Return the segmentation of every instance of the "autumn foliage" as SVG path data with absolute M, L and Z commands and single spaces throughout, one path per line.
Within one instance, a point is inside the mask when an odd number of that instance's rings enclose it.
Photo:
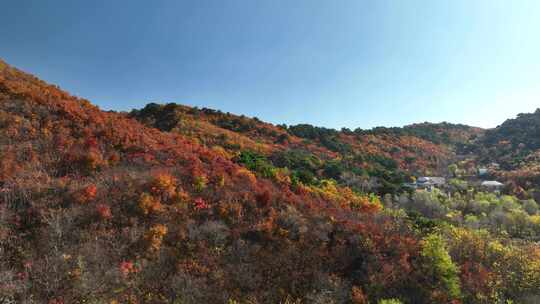
M 388 300 L 406 303 L 488 303 L 534 295 L 540 284 L 540 252 L 535 245 L 499 241 L 490 235 L 482 236 L 465 229 L 444 229 L 426 234 L 411 217 L 385 205 L 380 193 L 398 194 L 400 182 L 414 171 L 434 170 L 452 154 L 448 148 L 414 136 L 332 133 L 307 140 L 289 129 L 238 116 L 172 105 L 165 106 L 153 105 L 131 114 L 103 111 L 86 101 L 0 62 L 0 301 L 50 303 L 375 303 Z

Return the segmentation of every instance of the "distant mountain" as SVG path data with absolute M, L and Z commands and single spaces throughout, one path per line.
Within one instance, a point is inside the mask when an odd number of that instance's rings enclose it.
M 516 167 L 530 155 L 540 149 L 540 108 L 533 113 L 525 113 L 519 114 L 516 118 L 507 120 L 499 126 L 493 129 L 487 131 L 485 135 L 479 143 L 480 147 L 483 151 L 482 156 L 487 160 L 491 160 L 500 162 L 508 169 Z
M 483 143 L 489 146 L 494 146 L 498 144 L 502 141 L 507 141 L 515 148 L 519 148 L 532 151 L 540 149 L 540 109 L 538 109 L 533 113 L 524 113 L 518 114 L 516 118 L 507 120 L 499 126 L 493 129 L 487 131 L 483 141 Z
M 497 127 L 486 131 L 484 136 L 479 139 L 474 146 L 474 152 L 476 156 L 478 164 L 486 165 L 492 163 L 496 163 L 501 167 L 493 172 L 496 177 L 504 180 L 513 186 L 514 191 L 522 192 L 528 189 L 536 191 L 540 189 L 540 108 L 533 113 L 524 113 L 520 114 L 515 118 L 506 120 L 504 123 Z M 540 193 L 534 196 L 540 198 Z
M 392 133 L 400 135 L 407 135 L 414 136 L 438 144 L 443 144 L 453 146 L 459 146 L 468 144 L 484 134 L 484 130 L 483 129 L 460 124 L 454 124 L 446 122 L 438 123 L 433 123 L 425 122 L 423 123 L 418 123 L 405 126 L 402 128 L 392 128 L 378 127 L 371 130 L 363 131 L 366 133 L 371 134 Z

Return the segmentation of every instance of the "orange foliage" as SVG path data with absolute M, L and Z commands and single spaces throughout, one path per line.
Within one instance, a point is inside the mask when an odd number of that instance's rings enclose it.
M 147 240 L 149 250 L 152 252 L 156 252 L 160 250 L 163 238 L 167 233 L 168 230 L 166 226 L 162 224 L 157 224 L 153 226 L 146 232 L 145 237 L 146 242 Z
M 97 193 L 97 187 L 95 184 L 91 184 L 75 192 L 73 196 L 75 201 L 79 203 L 84 204 L 88 203 L 96 199 Z
M 156 176 L 154 178 L 151 185 L 151 191 L 156 194 L 159 194 L 163 196 L 170 197 L 174 196 L 176 192 L 176 179 L 172 175 L 163 173 Z
M 360 287 L 354 286 L 353 286 L 351 290 L 351 294 L 352 302 L 354 304 L 365 304 L 369 303 L 367 298 Z
M 139 203 L 138 205 L 139 207 L 145 215 L 156 213 L 164 212 L 164 208 L 159 199 L 156 198 L 150 194 L 146 192 L 144 192 L 140 195 L 139 199 Z
M 63 269 L 73 269 L 74 265 L 56 264 L 56 259 L 44 258 L 40 246 L 46 244 L 80 257 L 80 263 L 89 269 L 84 273 L 98 290 L 92 291 L 109 299 L 118 298 L 121 302 L 164 303 L 166 296 L 184 292 L 178 285 L 201 287 L 199 303 L 221 303 L 225 296 L 249 290 L 256 301 L 275 303 L 280 292 L 302 295 L 313 292 L 314 279 L 336 271 L 349 294 L 349 288 L 354 303 L 365 303 L 386 290 L 396 292 L 417 288 L 429 283 L 415 264 L 419 257 L 418 237 L 409 228 L 383 213 L 375 215 L 382 207 L 378 198 L 359 194 L 334 182 L 319 180 L 317 186 L 291 182 L 291 173 L 280 168 L 272 178 L 263 178 L 230 160 L 239 145 L 267 155 L 271 152 L 289 149 L 303 149 L 323 159 L 336 159 L 339 155 L 318 144 L 288 134 L 281 128 L 263 123 L 252 124 L 249 119 L 227 115 L 203 115 L 189 109 L 178 110 L 188 116 L 187 133 L 177 126 L 173 126 L 179 133 L 165 132 L 144 125 L 122 113 L 104 112 L 82 99 L 70 95 L 31 76 L 0 64 L 0 136 L 7 139 L 1 143 L 0 182 L 11 187 L 8 193 L 2 193 L 1 209 L 8 205 L 17 207 L 1 213 L 9 222 L 0 226 L 12 240 L 0 267 L 7 263 L 10 269 L 23 269 L 32 278 L 31 282 L 20 282 L 37 295 L 36 301 L 45 302 L 52 297 L 66 294 L 68 303 L 86 300 L 88 290 L 63 273 Z M 448 154 L 448 150 L 414 138 L 386 136 L 354 138 L 344 134 L 343 142 L 350 144 L 355 154 L 375 153 L 398 159 L 417 154 L 423 154 L 416 166 L 430 169 Z M 124 278 L 138 272 L 144 272 L 137 281 L 120 283 L 106 275 L 109 266 L 118 270 Z M 88 210 L 105 220 L 97 225 L 79 213 Z M 236 132 L 223 129 L 223 116 L 233 123 L 231 128 L 242 127 Z M 74 206 L 71 199 L 84 204 L 95 201 L 104 201 L 108 202 L 89 206 Z M 160 250 L 167 253 L 163 259 L 140 258 L 150 253 L 155 257 Z M 168 229 L 181 241 L 169 243 Z M 209 148 L 214 143 L 229 145 L 230 149 Z M 33 257 L 32 268 L 21 267 L 29 257 Z M 134 259 L 153 267 L 135 266 Z M 400 167 L 413 167 L 400 160 Z M 159 172 L 148 180 L 148 172 Z M 18 203 L 4 205 L 3 199 Z M 399 148 L 400 152 L 392 154 L 392 148 Z M 19 162 L 20 154 L 28 157 Z M 480 269 L 471 265 L 470 272 Z

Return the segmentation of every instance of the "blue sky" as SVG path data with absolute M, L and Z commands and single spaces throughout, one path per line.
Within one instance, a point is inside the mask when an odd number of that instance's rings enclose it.
M 0 57 L 9 63 L 58 85 L 76 95 L 87 98 L 104 109 L 125 110 L 142 107 L 149 102 L 175 102 L 254 116 L 275 123 L 307 123 L 334 128 L 349 127 L 397 126 L 423 121 L 464 123 L 484 127 L 493 127 L 521 112 L 532 112 L 540 105 L 540 1 L 454 0 L 450 1 L 320 0 L 236 0 L 156 1 L 7 0 L 0 11 Z

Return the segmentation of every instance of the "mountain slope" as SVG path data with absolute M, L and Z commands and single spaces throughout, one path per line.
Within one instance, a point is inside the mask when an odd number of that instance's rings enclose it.
M 146 127 L 122 114 L 101 111 L 87 101 L 72 96 L 29 75 L 0 63 L 1 198 L 0 237 L 1 244 L 0 267 L 1 277 L 0 296 L 23 302 L 31 297 L 41 302 L 58 303 L 78 303 L 101 300 L 135 303 L 169 303 L 175 299 L 188 303 L 225 303 L 229 299 L 247 299 L 263 303 L 322 296 L 327 293 L 327 286 L 333 286 L 333 298 L 348 301 L 353 297 L 378 298 L 400 294 L 418 285 L 418 291 L 407 296 L 428 301 L 438 284 L 422 285 L 419 243 L 407 227 L 392 223 L 391 218 L 371 216 L 381 207 L 376 198 L 364 197 L 328 182 L 318 186 L 293 185 L 286 177 L 263 178 L 255 175 L 216 152 L 180 135 Z M 398 236 L 393 229 L 403 230 Z M 369 264 L 358 262 L 369 259 Z
M 478 162 L 485 164 L 496 161 L 501 167 L 491 173 L 510 184 L 516 193 L 523 193 L 525 190 L 537 192 L 534 197 L 540 198 L 540 194 L 538 194 L 540 182 L 540 108 L 533 113 L 525 113 L 519 114 L 516 118 L 507 120 L 502 124 L 494 129 L 488 130 L 475 147 L 475 152 L 478 156 Z
M 507 120 L 499 126 L 491 130 L 487 131 L 481 142 L 482 147 L 488 151 L 483 151 L 483 156 L 486 160 L 498 161 L 508 169 L 516 167 L 522 161 L 530 155 L 536 153 L 540 148 L 540 108 L 535 113 L 525 113 L 519 114 L 516 118 Z
M 150 107 L 130 114 L 102 111 L 84 99 L 80 99 L 0 61 L 0 301 L 22 303 L 373 303 L 394 297 L 406 303 L 489 303 L 535 295 L 540 285 L 540 250 L 532 244 L 497 238 L 487 233 L 446 225 L 382 204 L 378 196 L 360 191 L 345 181 L 348 173 L 370 177 L 374 173 L 382 181 L 417 170 L 408 163 L 419 163 L 423 170 L 436 165 L 452 153 L 451 148 L 409 135 L 352 134 L 347 131 L 323 130 L 310 126 L 277 127 L 255 120 L 174 105 Z M 420 159 L 401 163 L 400 156 L 410 156 Z M 423 194 L 425 205 L 430 198 Z
M 481 130 L 464 126 L 447 124 L 426 124 L 401 128 L 350 131 L 345 129 L 340 131 L 307 125 L 285 126 L 275 126 L 256 119 L 204 108 L 200 109 L 174 104 L 161 105 L 149 104 L 144 109 L 131 111 L 130 116 L 148 125 L 166 131 L 175 132 L 196 140 L 205 146 L 223 149 L 231 160 L 248 153 L 255 152 L 267 163 L 278 168 L 287 168 L 304 183 L 315 184 L 324 179 L 335 179 L 339 184 L 347 185 L 364 192 L 395 193 L 402 191 L 401 185 L 413 176 L 444 174 L 448 165 L 455 156 L 455 151 L 458 144 L 466 145 L 471 137 L 477 136 Z

